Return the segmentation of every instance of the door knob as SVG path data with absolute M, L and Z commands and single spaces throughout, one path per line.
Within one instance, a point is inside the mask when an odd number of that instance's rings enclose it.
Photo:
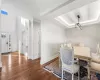
M 8 44 L 8 42 L 5 43 Z

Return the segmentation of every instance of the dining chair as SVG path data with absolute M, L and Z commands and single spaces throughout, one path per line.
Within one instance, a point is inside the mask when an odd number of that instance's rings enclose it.
M 75 64 L 75 62 L 78 62 L 74 60 L 74 58 L 73 49 L 65 48 L 60 48 L 60 57 L 62 65 L 62 80 L 63 80 L 63 72 L 65 71 L 72 74 L 72 80 L 74 80 L 74 74 L 78 72 L 79 70 L 79 65 Z M 79 78 L 78 76 L 78 80 L 79 80 Z M 77 75 L 79 76 L 79 74 Z
M 91 71 L 92 69 L 99 72 L 100 72 L 100 59 L 97 53 L 91 53 L 91 56 L 92 60 L 90 65 L 91 67 Z

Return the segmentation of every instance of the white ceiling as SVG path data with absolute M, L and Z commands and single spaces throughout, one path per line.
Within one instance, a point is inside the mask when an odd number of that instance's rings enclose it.
M 36 18 L 39 18 L 40 15 L 38 6 L 37 5 L 35 0 L 2 0 L 2 4 L 12 4 L 17 8 L 21 10 L 25 11 L 31 14 Z
M 40 14 L 41 16 L 46 14 L 55 9 L 63 4 L 65 4 L 66 2 L 66 5 L 68 1 L 68 3 L 73 1 L 75 0 L 36 0 L 37 4 L 40 9 Z
M 32 17 L 39 18 L 39 20 L 42 16 L 42 18 L 46 17 L 47 18 L 54 19 L 56 17 L 57 19 L 57 16 L 61 16 L 68 24 L 73 24 L 77 22 L 77 18 L 74 16 L 78 13 L 80 14 L 81 18 L 81 22 L 89 20 L 96 18 L 96 15 L 97 17 L 99 11 L 98 10 L 98 5 L 96 5 L 100 3 L 100 2 L 95 3 L 88 5 L 86 4 L 92 3 L 90 2 L 98 1 L 96 0 L 2 0 L 2 2 L 3 4 L 8 3 L 6 4 L 10 3 L 14 5 L 18 8 L 28 12 L 32 14 L 34 16 Z M 61 23 L 63 23 L 63 25 L 68 26 L 65 22 L 60 20 Z M 87 6 L 83 6 L 85 5 L 87 5 Z
M 19 8 L 26 9 L 30 12 L 34 14 L 35 12 L 36 17 L 38 13 L 39 15 L 37 16 L 42 16 L 57 8 L 58 6 L 58 9 L 61 5 L 66 3 L 66 5 L 68 1 L 68 3 L 73 1 L 75 0 L 2 0 L 2 3 L 11 3 L 15 5 L 15 6 Z
M 16 3 L 17 4 L 18 3 L 23 5 L 23 4 L 28 6 L 33 4 L 35 0 L 2 0 L 2 3 Z
M 73 10 L 69 12 L 64 14 L 57 17 L 56 16 L 56 20 L 57 20 L 61 23 L 69 28 L 76 27 L 74 25 L 78 22 L 77 15 L 80 15 L 81 19 L 80 17 L 80 23 L 83 25 L 85 25 L 89 23 L 93 23 L 98 21 L 100 14 L 100 0 L 98 0 L 96 1 L 81 7 Z

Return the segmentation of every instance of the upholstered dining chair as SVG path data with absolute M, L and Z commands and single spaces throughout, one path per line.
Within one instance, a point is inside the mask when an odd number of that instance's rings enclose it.
M 100 72 L 100 58 L 97 53 L 91 53 L 91 56 L 92 60 L 90 65 L 91 67 L 91 71 L 92 69 L 98 72 Z
M 77 62 L 74 60 L 74 58 L 73 49 L 65 48 L 60 48 L 60 55 L 62 66 L 62 80 L 63 80 L 64 76 L 63 78 L 63 72 L 65 71 L 72 74 L 72 80 L 74 80 L 74 74 L 78 72 L 79 70 L 79 65 L 73 63 Z M 78 80 L 79 78 L 79 73 L 78 75 Z

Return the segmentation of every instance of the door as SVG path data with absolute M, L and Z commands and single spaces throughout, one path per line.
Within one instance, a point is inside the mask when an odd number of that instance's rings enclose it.
M 34 41 L 33 39 L 34 43 L 34 52 L 35 58 L 37 58 L 41 57 L 41 31 L 40 22 L 33 21 L 35 22 L 33 22 L 34 24 L 34 29 L 33 27 L 34 32 L 33 30 L 34 36 L 33 35 L 34 39 Z
M 28 23 L 26 22 L 25 28 L 23 32 L 22 30 L 22 53 L 27 56 L 28 52 Z
M 9 51 L 8 47 L 9 49 L 9 44 L 8 46 L 9 42 L 9 35 L 6 33 L 1 33 L 1 51 L 2 53 L 6 53 Z
M 34 32 L 35 37 L 34 35 L 35 39 L 34 42 L 35 40 L 34 45 L 35 43 L 34 47 L 35 51 L 34 49 L 35 52 L 33 53 L 36 53 L 38 59 L 41 55 L 40 54 L 40 45 L 41 47 L 40 42 L 40 34 L 39 27 L 36 27 L 35 31 Z

